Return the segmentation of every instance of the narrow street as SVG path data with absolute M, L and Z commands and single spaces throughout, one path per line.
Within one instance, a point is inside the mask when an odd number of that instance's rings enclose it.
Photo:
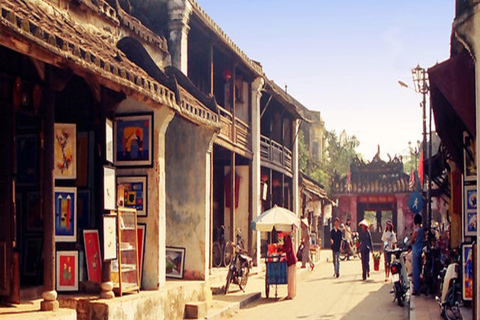
M 348 261 L 341 262 L 340 275 L 338 279 L 333 278 L 333 267 L 331 262 L 326 262 L 325 256 L 321 258 L 322 262 L 317 264 L 313 272 L 302 270 L 297 277 L 297 297 L 293 300 L 283 300 L 287 293 L 287 285 L 278 285 L 278 299 L 274 299 L 275 291 L 274 285 L 270 290 L 270 298 L 265 298 L 264 280 L 263 276 L 251 282 L 248 286 L 258 286 L 258 290 L 262 292 L 262 297 L 239 311 L 231 317 L 237 320 L 246 319 L 244 320 L 260 319 L 268 316 L 269 319 L 382 319 L 408 319 L 408 307 L 399 307 L 396 302 L 392 303 L 391 282 L 384 282 L 384 272 L 382 263 L 379 271 L 372 271 L 369 279 L 364 282 L 361 278 L 361 267 L 359 258 Z M 373 270 L 373 262 L 370 266 Z

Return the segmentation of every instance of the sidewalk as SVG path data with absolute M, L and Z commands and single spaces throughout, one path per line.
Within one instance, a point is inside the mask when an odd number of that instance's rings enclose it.
M 410 320 L 443 320 L 442 316 L 441 318 L 439 305 L 435 298 L 431 296 L 419 295 L 421 296 L 410 296 Z M 461 310 L 464 320 L 469 320 L 473 319 L 472 308 L 462 307 L 461 306 Z
M 266 267 L 264 258 L 261 262 L 258 267 L 254 267 L 253 274 L 251 274 L 244 292 L 239 289 L 238 285 L 231 284 L 227 295 L 220 293 L 224 286 L 227 272 L 227 268 L 216 268 L 213 272 L 210 283 L 213 294 L 213 301 L 212 306 L 208 310 L 207 315 L 204 319 L 212 320 L 222 319 L 234 314 L 238 310 L 243 308 L 250 303 L 257 299 L 261 298 L 262 294 L 265 295 L 265 271 Z M 320 256 L 318 260 L 315 264 L 315 268 L 320 268 L 329 261 L 331 261 L 331 250 L 324 249 L 320 251 Z M 301 262 L 297 262 L 297 281 L 305 274 L 309 272 L 309 268 L 301 269 Z M 270 297 L 275 297 L 275 285 L 270 286 Z M 285 297 L 279 294 L 277 299 L 282 299 Z M 278 288 L 283 287 L 288 285 L 278 285 Z

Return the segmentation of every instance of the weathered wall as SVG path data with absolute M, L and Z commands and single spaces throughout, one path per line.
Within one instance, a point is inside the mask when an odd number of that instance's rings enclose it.
M 249 166 L 235 166 L 236 173 L 240 178 L 240 182 L 239 197 L 238 206 L 235 210 L 235 229 L 240 228 L 245 246 L 245 250 L 249 248 L 248 237 L 249 223 L 248 219 L 249 215 L 249 189 L 250 183 L 249 170 Z M 227 240 L 231 240 L 231 212 L 230 208 L 225 207 L 224 211 L 225 213 L 225 237 Z M 230 173 L 230 165 L 225 168 L 224 176 Z M 225 198 L 225 192 L 224 195 Z
M 144 261 L 143 270 L 142 289 L 156 289 L 165 284 L 165 178 L 165 132 L 168 125 L 174 114 L 168 107 L 153 110 L 152 108 L 130 98 L 126 98 L 119 106 L 117 110 L 117 114 L 128 113 L 153 112 L 154 116 L 153 123 L 153 168 L 117 168 L 116 173 L 117 176 L 126 175 L 147 175 L 148 190 L 147 217 L 138 217 L 138 223 L 146 223 L 146 235 Z
M 208 153 L 214 132 L 208 129 L 197 126 L 175 116 L 166 131 L 166 152 L 165 156 L 167 169 L 166 174 L 166 245 L 170 246 L 186 248 L 184 278 L 189 279 L 206 279 L 208 272 L 209 251 L 207 247 L 209 242 L 210 202 L 210 165 Z

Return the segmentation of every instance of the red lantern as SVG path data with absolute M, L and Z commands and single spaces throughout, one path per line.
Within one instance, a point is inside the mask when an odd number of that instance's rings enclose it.
M 232 73 L 230 69 L 228 68 L 227 68 L 223 70 L 222 75 L 224 79 L 224 80 L 228 82 L 231 78 L 232 77 Z

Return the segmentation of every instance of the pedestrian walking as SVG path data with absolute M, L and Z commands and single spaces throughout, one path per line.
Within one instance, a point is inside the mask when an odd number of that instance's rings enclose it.
M 361 253 L 362 269 L 362 279 L 365 280 L 369 275 L 370 268 L 369 265 L 369 259 L 370 259 L 369 255 L 371 250 L 373 250 L 373 245 L 370 231 L 368 229 L 368 222 L 364 219 L 358 224 L 361 228 L 359 231 L 359 238 L 360 244 L 359 249 Z
M 342 232 L 339 228 L 340 222 L 338 218 L 335 218 L 334 223 L 334 227 L 331 231 L 331 240 L 330 238 L 333 258 L 334 271 L 334 275 L 333 276 L 337 278 L 339 277 L 340 261 L 339 256 L 340 258 L 340 247 L 342 239 Z
M 286 254 L 287 263 L 288 269 L 288 293 L 286 299 L 291 300 L 296 296 L 296 266 L 297 260 L 293 243 L 291 236 L 291 232 L 284 232 L 285 235 L 284 240 L 283 250 Z
M 386 225 L 385 230 L 382 236 L 382 249 L 384 253 L 385 265 L 385 282 L 387 282 L 389 278 L 391 259 L 391 252 L 388 252 L 388 250 L 392 250 L 396 247 L 397 239 L 395 233 L 393 230 L 393 225 L 391 221 L 390 220 L 386 222 Z
M 414 229 L 411 240 L 412 248 L 412 268 L 414 284 L 412 295 L 419 295 L 420 285 L 420 274 L 422 259 L 422 251 L 424 236 L 424 232 L 422 226 L 422 218 L 420 214 L 416 214 L 414 218 L 414 225 L 415 223 Z
M 308 220 L 304 217 L 301 221 L 301 240 L 304 246 L 302 254 L 302 267 L 300 268 L 306 268 L 306 263 L 308 262 L 310 266 L 311 270 L 313 270 L 315 266 L 314 262 L 311 260 L 310 255 L 310 230 Z

